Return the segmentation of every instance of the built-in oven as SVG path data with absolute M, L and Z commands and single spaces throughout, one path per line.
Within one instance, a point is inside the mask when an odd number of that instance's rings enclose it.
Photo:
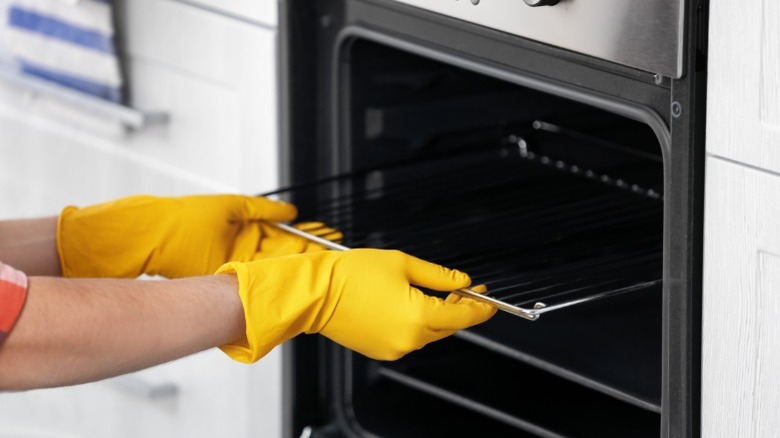
M 707 4 L 705 0 L 285 0 L 280 2 L 282 160 L 286 189 L 280 192 L 299 206 L 302 220 L 322 221 L 343 231 L 345 245 L 396 249 L 468 272 L 477 283 L 486 283 L 491 296 L 510 305 L 540 312 L 529 319 L 501 311 L 492 320 L 391 362 L 372 361 L 317 336 L 300 336 L 285 349 L 286 435 L 316 437 L 361 436 L 397 437 L 464 436 L 632 437 L 698 435 L 703 128 Z

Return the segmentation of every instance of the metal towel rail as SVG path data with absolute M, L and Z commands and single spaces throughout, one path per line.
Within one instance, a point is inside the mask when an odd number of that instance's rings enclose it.
M 151 126 L 164 125 L 168 123 L 170 118 L 168 113 L 159 111 L 145 111 L 119 104 L 93 96 L 35 77 L 22 74 L 12 69 L 0 65 L 0 80 L 37 95 L 41 95 L 70 104 L 80 109 L 88 111 L 111 120 L 116 120 L 128 128 L 139 129 Z

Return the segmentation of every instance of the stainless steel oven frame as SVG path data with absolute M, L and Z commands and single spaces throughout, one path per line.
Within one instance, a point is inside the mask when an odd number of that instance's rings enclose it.
M 390 0 L 280 0 L 280 94 L 282 175 L 287 183 L 313 180 L 345 169 L 346 119 L 342 105 L 350 90 L 342 66 L 350 52 L 344 49 L 356 39 L 369 40 L 597 107 L 644 122 L 655 131 L 663 150 L 665 187 L 662 388 L 661 436 L 699 436 L 701 263 L 706 53 L 707 0 L 687 0 L 682 3 L 679 56 L 679 78 L 658 74 L 527 39 Z M 341 348 L 315 337 L 303 337 L 287 347 L 285 354 L 285 435 L 297 436 L 305 426 L 322 426 L 320 433 L 341 436 L 341 428 L 349 428 L 349 417 L 331 406 L 339 396 L 338 387 L 348 383 L 332 369 L 343 369 L 351 359 Z

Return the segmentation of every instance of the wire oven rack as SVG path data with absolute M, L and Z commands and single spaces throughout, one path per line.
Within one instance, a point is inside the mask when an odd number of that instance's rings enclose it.
M 661 283 L 662 255 L 662 199 L 659 193 L 609 176 L 524 150 L 503 149 L 404 164 L 342 175 L 273 192 L 298 204 L 301 214 L 298 220 L 321 222 L 344 233 L 340 245 L 318 237 L 324 229 L 309 229 L 305 232 L 286 224 L 276 224 L 290 232 L 338 250 L 360 247 L 397 249 L 424 259 L 469 273 L 475 284 L 487 284 L 488 294 L 479 294 L 466 288 L 453 292 L 488 303 L 506 312 L 534 321 L 544 313 L 607 297 L 649 288 Z

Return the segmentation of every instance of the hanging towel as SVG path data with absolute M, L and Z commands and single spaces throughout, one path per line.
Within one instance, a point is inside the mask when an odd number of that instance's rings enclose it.
M 11 59 L 22 73 L 34 76 L 99 97 L 116 102 L 121 102 L 122 79 L 114 41 L 114 31 L 111 3 L 107 1 L 91 0 L 66 1 L 62 0 L 0 0 L 0 18 L 2 22 L 0 29 L 0 47 L 4 46 L 6 57 Z

